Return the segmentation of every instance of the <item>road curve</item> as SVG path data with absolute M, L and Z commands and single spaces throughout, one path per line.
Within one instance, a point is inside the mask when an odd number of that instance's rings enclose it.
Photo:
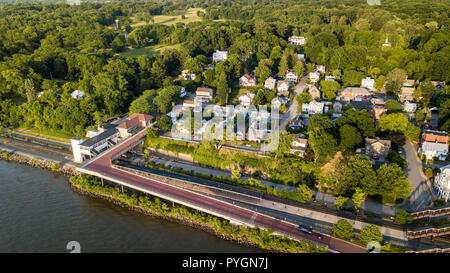
M 99 173 L 103 173 L 108 175 L 143 187 L 150 188 L 157 192 L 170 196 L 174 196 L 198 207 L 204 207 L 222 214 L 223 215 L 228 215 L 235 219 L 239 219 L 244 222 L 252 223 L 256 226 L 273 229 L 275 232 L 295 238 L 312 242 L 318 245 L 328 245 L 329 249 L 344 253 L 363 253 L 367 252 L 365 248 L 328 236 L 323 235 L 320 240 L 318 236 L 304 233 L 300 231 L 292 224 L 264 215 L 221 201 L 188 191 L 183 189 L 177 188 L 161 182 L 139 176 L 129 172 L 111 167 L 111 159 L 117 154 L 131 146 L 145 134 L 141 132 L 119 144 L 90 161 L 82 168 Z

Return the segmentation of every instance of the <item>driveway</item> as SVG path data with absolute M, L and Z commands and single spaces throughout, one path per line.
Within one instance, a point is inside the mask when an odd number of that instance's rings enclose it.
M 295 85 L 294 93 L 294 97 L 293 101 L 289 107 L 288 111 L 285 114 L 281 115 L 280 114 L 281 120 L 280 126 L 281 132 L 284 132 L 287 125 L 297 114 L 298 108 L 298 103 L 296 99 L 296 96 L 301 93 L 306 86 L 306 76 L 305 76 L 303 77 L 302 77 L 299 83 Z
M 422 170 L 422 163 L 419 159 L 417 155 L 417 150 L 414 144 L 407 140 L 404 147 L 406 154 L 406 160 L 408 164 L 408 168 L 405 170 L 407 177 L 411 182 L 412 192 L 410 197 L 409 197 L 401 204 L 398 207 L 403 209 L 412 211 L 425 209 L 432 206 L 433 196 L 434 198 L 434 193 L 431 187 L 431 183 L 427 179 Z

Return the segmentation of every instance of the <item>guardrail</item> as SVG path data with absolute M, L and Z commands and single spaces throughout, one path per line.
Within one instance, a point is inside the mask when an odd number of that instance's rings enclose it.
M 327 214 L 336 216 L 367 223 L 389 228 L 405 231 L 407 230 L 401 226 L 380 219 L 365 217 L 367 216 L 358 216 L 353 213 L 345 211 L 337 211 L 331 208 L 325 207 L 321 207 L 317 205 L 309 203 L 303 203 L 293 200 L 287 199 L 280 197 L 257 191 L 244 188 L 240 188 L 225 183 L 223 184 L 233 188 L 237 188 L 241 191 L 248 192 L 243 195 L 249 195 L 255 197 L 261 198 L 270 201 L 284 204 L 293 206 L 304 209 L 321 212 Z M 173 173 L 182 177 L 184 176 L 190 178 L 191 176 Z M 141 173 L 146 167 L 139 166 Z M 210 180 L 194 177 L 193 178 L 200 180 Z
M 448 205 L 448 206 L 440 208 L 423 210 L 424 211 L 419 211 L 410 213 L 414 220 L 424 218 L 430 218 L 448 215 L 450 215 L 450 205 Z
M 219 217 L 227 219 L 233 222 L 237 222 L 249 226 L 255 226 L 251 219 L 250 222 L 247 218 L 237 217 L 226 212 L 221 211 L 208 207 L 202 206 L 198 204 L 192 205 L 192 204 L 180 202 L 182 199 L 178 198 L 178 201 L 170 198 L 174 197 L 170 194 L 166 194 L 167 197 L 163 196 L 158 196 L 164 199 L 185 205 L 204 212 L 212 214 Z M 327 246 L 332 249 L 337 246 L 331 241 L 327 243 L 314 241 L 300 236 L 295 236 L 277 231 L 277 233 L 286 236 L 295 240 L 299 240 L 306 241 L 313 243 L 320 246 Z M 254 211 L 251 209 L 244 206 L 239 206 L 233 202 L 233 205 L 245 210 L 251 211 L 252 213 L 261 215 L 286 223 L 296 226 L 298 224 L 289 221 L 285 219 L 284 220 L 269 214 L 262 212 L 265 210 L 258 210 Z M 150 180 L 149 173 L 145 172 L 119 165 L 113 165 L 112 167 L 126 172 L 133 173 L 136 175 L 149 178 Z M 171 185 L 172 187 L 181 188 L 177 185 L 173 185 L 167 180 L 180 180 L 178 179 L 165 177 L 160 175 L 153 175 L 158 177 L 160 179 L 155 179 L 157 182 Z M 342 241 L 348 244 L 362 248 L 364 248 L 353 243 L 346 241 L 333 237 L 334 240 Z M 192 190 L 187 189 L 191 193 L 203 195 Z M 328 233 L 317 232 L 316 230 L 316 234 L 326 234 Z M 260 226 L 266 228 L 272 228 L 269 226 Z M 221 202 L 226 202 L 219 199 L 215 199 Z M 330 235 L 324 235 L 331 237 Z
M 410 239 L 415 239 L 427 237 L 435 237 L 442 236 L 450 234 L 450 224 L 447 225 L 439 227 L 426 228 L 415 230 L 411 230 L 407 231 L 407 238 Z
M 450 253 L 450 248 L 434 248 L 432 249 L 421 250 L 413 251 L 405 251 L 405 253 Z

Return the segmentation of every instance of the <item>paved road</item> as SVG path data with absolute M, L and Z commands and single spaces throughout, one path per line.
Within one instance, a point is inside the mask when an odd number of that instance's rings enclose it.
M 285 114 L 281 115 L 280 114 L 281 119 L 281 123 L 280 126 L 281 132 L 284 132 L 286 127 L 291 120 L 297 115 L 298 107 L 299 107 L 298 103 L 296 99 L 296 96 L 301 93 L 306 86 L 306 76 L 305 76 L 303 77 L 302 77 L 299 83 L 295 85 L 294 96 L 293 102 L 291 104 L 288 110 Z
M 239 206 L 257 211 L 261 211 L 278 219 L 284 219 L 292 223 L 299 224 L 305 224 L 313 226 L 313 230 L 327 234 L 331 234 L 333 225 L 340 219 L 345 219 L 350 222 L 355 230 L 359 231 L 368 224 L 355 218 L 351 213 L 347 213 L 347 218 L 342 212 L 340 213 L 330 209 L 312 206 L 307 204 L 292 204 L 283 202 L 279 200 L 266 199 L 267 197 L 259 192 L 234 186 L 207 180 L 145 167 L 137 166 L 123 162 L 120 166 L 125 166 L 131 169 L 143 172 L 144 176 L 157 179 L 176 186 L 195 191 L 220 200 L 226 199 L 234 204 L 238 202 Z M 385 237 L 384 239 L 403 245 L 406 240 L 406 235 L 403 229 L 394 228 L 384 225 L 379 220 L 378 224 L 374 222 L 378 226 Z
M 167 196 L 173 196 L 197 207 L 206 207 L 223 215 L 229 215 L 235 219 L 241 219 L 241 221 L 254 223 L 254 225 L 266 228 L 271 228 L 276 232 L 287 235 L 293 238 L 311 241 L 319 245 L 328 245 L 330 249 L 340 252 L 367 252 L 364 248 L 327 236 L 323 236 L 321 240 L 316 236 L 304 233 L 298 230 L 296 226 L 274 218 L 232 205 L 226 202 L 220 201 L 198 194 L 168 185 L 164 183 L 149 179 L 111 167 L 111 158 L 121 151 L 125 150 L 141 137 L 144 134 L 137 134 L 127 141 L 123 143 L 119 144 L 86 163 L 83 167 L 88 170 L 111 176 L 117 179 L 129 182 L 141 187 L 149 188 L 153 191 L 158 192 Z
M 417 150 L 415 146 L 408 140 L 407 140 L 404 147 L 406 154 L 406 160 L 408 164 L 408 168 L 406 170 L 407 178 L 411 181 L 412 191 L 411 196 L 406 199 L 404 203 L 396 207 L 412 211 L 421 210 L 431 207 L 434 195 L 427 179 L 422 170 L 422 163 L 419 159 L 417 155 Z
M 167 166 L 171 166 L 188 170 L 192 170 L 196 172 L 208 174 L 215 176 L 225 176 L 231 178 L 231 172 L 207 168 L 192 164 L 175 158 L 171 158 L 167 156 L 161 156 L 157 158 L 152 157 L 150 160 Z M 395 217 L 396 208 L 391 206 L 385 205 L 371 200 L 367 200 L 362 204 L 361 208 L 366 211 L 370 211 L 374 213 L 382 216 L 391 217 Z M 315 201 L 320 202 L 324 204 L 333 206 L 334 204 L 335 196 L 326 193 L 315 191 Z M 281 190 L 285 189 L 290 191 L 297 189 L 294 187 L 272 182 L 264 180 L 258 179 L 262 184 Z M 136 162 L 143 162 L 143 158 L 136 158 Z M 240 179 L 245 180 L 249 178 L 244 176 Z

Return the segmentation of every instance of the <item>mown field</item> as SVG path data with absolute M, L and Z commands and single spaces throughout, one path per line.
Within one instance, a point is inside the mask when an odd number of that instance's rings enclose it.
M 201 10 L 200 11 L 204 12 L 206 11 L 200 8 L 192 8 L 185 11 L 180 11 L 180 14 L 176 16 L 161 15 L 153 16 L 154 22 L 152 23 L 156 23 L 168 25 L 172 25 L 181 22 L 187 24 L 192 22 L 201 21 L 202 19 L 203 18 L 197 16 L 197 11 Z M 141 21 L 142 22 L 137 22 L 131 25 L 133 27 L 139 26 L 147 24 L 147 22 Z M 182 15 L 184 15 L 186 19 L 182 19 Z
M 21 134 L 28 135 L 34 137 L 43 138 L 59 142 L 68 143 L 70 143 L 70 140 L 73 136 L 66 134 L 63 132 L 56 132 L 48 130 L 40 130 L 37 128 L 18 128 L 14 130 L 14 131 Z
M 155 54 L 159 54 L 166 49 L 175 49 L 179 50 L 181 46 L 181 44 L 171 45 L 167 45 L 157 44 L 159 45 L 154 45 L 142 48 L 139 48 L 126 51 L 119 53 L 119 55 L 125 58 L 128 57 L 137 57 L 143 55 L 151 56 Z

